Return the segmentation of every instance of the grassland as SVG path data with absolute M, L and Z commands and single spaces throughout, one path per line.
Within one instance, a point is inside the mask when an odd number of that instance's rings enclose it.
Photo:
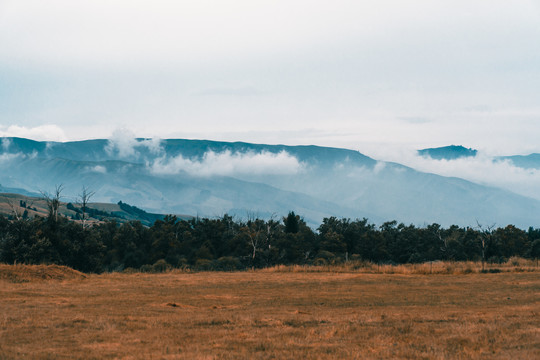
M 540 359 L 540 276 L 536 270 L 514 267 L 499 273 L 478 273 L 477 267 L 469 271 L 444 272 L 410 267 L 395 268 L 392 274 L 377 270 L 283 267 L 257 271 L 226 273 L 192 273 L 170 272 L 162 274 L 121 273 L 86 275 L 61 267 L 0 265 L 0 359 L 71 359 L 75 358 L 176 359 L 379 359 L 393 358 L 414 359 Z

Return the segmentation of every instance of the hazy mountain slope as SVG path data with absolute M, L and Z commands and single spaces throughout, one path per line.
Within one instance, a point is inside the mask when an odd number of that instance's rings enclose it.
M 267 181 L 281 188 L 293 191 L 302 191 L 308 195 L 331 199 L 335 202 L 355 210 L 358 217 L 365 213 L 372 213 L 385 220 L 391 219 L 418 224 L 436 222 L 446 225 L 457 224 L 474 226 L 477 220 L 482 223 L 496 223 L 500 225 L 511 223 L 524 227 L 539 223 L 540 202 L 500 189 L 480 185 L 460 179 L 419 172 L 399 164 L 381 162 L 373 168 L 365 167 L 339 167 L 325 173 L 321 170 L 311 173 L 298 175 L 288 181 L 284 178 L 267 178 Z
M 513 164 L 515 166 L 526 169 L 540 169 L 540 154 L 536 153 L 532 153 L 534 154 L 524 155 L 504 156 L 498 157 L 498 159 L 505 160 L 510 160 Z
M 475 226 L 477 222 L 504 225 L 510 223 L 523 227 L 538 225 L 540 218 L 540 202 L 523 196 L 458 179 L 423 173 L 396 163 L 379 162 L 352 150 L 309 146 L 262 145 L 238 142 L 232 143 L 198 140 L 169 139 L 159 142 L 142 139 L 126 139 L 119 141 L 97 140 L 62 143 L 45 143 L 23 139 L 12 138 L 2 140 L 0 156 L 0 184 L 7 187 L 20 188 L 36 192 L 40 190 L 51 191 L 57 183 L 65 186 L 64 196 L 74 198 L 84 184 L 96 192 L 95 201 L 114 202 L 123 201 L 154 213 L 176 213 L 205 216 L 220 216 L 226 213 L 242 216 L 282 216 L 292 210 L 302 215 L 312 224 L 317 225 L 324 216 L 365 217 L 378 223 L 392 219 L 419 224 L 437 222 L 446 225 L 454 224 Z
M 80 193 L 83 185 L 95 191 L 94 201 L 117 203 L 123 201 L 156 213 L 170 213 L 206 216 L 220 216 L 226 213 L 243 217 L 250 216 L 281 216 L 291 210 L 303 215 L 309 221 L 314 224 L 328 214 L 352 214 L 352 210 L 328 201 L 314 198 L 304 194 L 281 190 L 265 184 L 245 181 L 223 176 L 217 176 L 210 178 L 201 178 L 183 174 L 156 176 L 150 173 L 145 165 L 118 161 L 91 162 L 60 159 L 48 159 L 33 158 L 20 161 L 15 161 L 3 168 L 0 177 L 0 182 L 8 184 L 12 178 L 17 179 L 18 186 L 36 191 L 52 191 L 57 184 L 62 184 L 64 188 L 65 201 L 75 201 L 76 195 Z

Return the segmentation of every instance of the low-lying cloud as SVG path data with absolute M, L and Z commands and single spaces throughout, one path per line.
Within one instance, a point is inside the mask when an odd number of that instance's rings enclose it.
M 162 175 L 171 175 L 183 172 L 193 176 L 207 177 L 212 176 L 272 175 L 292 175 L 296 174 L 302 170 L 303 164 L 295 157 L 284 151 L 277 153 L 263 151 L 258 153 L 252 152 L 243 152 L 245 153 L 226 151 L 218 153 L 211 151 L 206 152 L 201 159 L 191 159 L 185 158 L 181 155 L 171 158 L 161 157 L 149 164 L 148 167 L 152 173 Z
M 136 139 L 135 135 L 132 131 L 125 129 L 117 129 L 112 134 L 105 149 L 109 155 L 117 155 L 121 158 L 127 159 L 128 158 L 135 158 L 140 156 L 140 150 L 146 148 L 151 154 L 156 155 L 160 154 L 163 150 L 161 146 L 161 139 L 157 138 L 147 139 Z
M 0 154 L 0 164 L 7 162 L 11 162 L 10 161 L 15 159 L 24 157 L 24 155 L 20 153 L 4 153 Z
M 104 174 L 107 173 L 107 170 L 105 166 L 99 165 L 95 165 L 97 166 L 86 167 L 87 171 L 92 172 Z
M 9 149 L 12 143 L 12 142 L 10 138 L 2 138 L 1 141 L 2 149 L 4 153 L 8 152 Z
M 536 169 L 526 169 L 514 165 L 511 160 L 502 160 L 496 157 L 480 152 L 474 157 L 468 157 L 449 160 L 438 160 L 426 157 L 419 156 L 416 152 L 405 152 L 391 160 L 396 161 L 420 171 L 427 172 L 449 177 L 458 177 L 473 182 L 484 185 L 506 189 L 515 193 L 540 200 L 540 170 Z
M 22 152 L 11 152 L 10 149 L 13 143 L 10 138 L 2 138 L 0 141 L 0 164 L 9 162 L 16 159 L 32 159 L 38 156 L 35 150 L 29 154 L 25 154 Z

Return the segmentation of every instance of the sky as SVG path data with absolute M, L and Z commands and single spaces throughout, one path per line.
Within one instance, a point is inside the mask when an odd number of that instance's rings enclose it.
M 291 145 L 306 144 L 350 148 L 382 160 L 404 160 L 413 149 L 459 144 L 492 155 L 526 154 L 540 151 L 540 0 L 455 0 L 382 0 L 378 1 L 256 0 L 139 1 L 135 0 L 0 0 L 0 136 L 17 136 L 60 141 L 110 137 L 118 131 L 146 138 L 189 138 Z

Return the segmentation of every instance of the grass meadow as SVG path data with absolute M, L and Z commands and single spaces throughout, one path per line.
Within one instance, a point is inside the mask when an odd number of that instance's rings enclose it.
M 480 273 L 478 263 L 442 263 L 385 267 L 370 264 L 327 267 L 282 267 L 242 272 L 188 272 L 172 271 L 160 274 L 132 273 L 83 274 L 60 266 L 0 265 L 0 359 L 332 359 L 540 359 L 540 273 L 534 263 L 515 262 L 497 266 L 498 271 Z

